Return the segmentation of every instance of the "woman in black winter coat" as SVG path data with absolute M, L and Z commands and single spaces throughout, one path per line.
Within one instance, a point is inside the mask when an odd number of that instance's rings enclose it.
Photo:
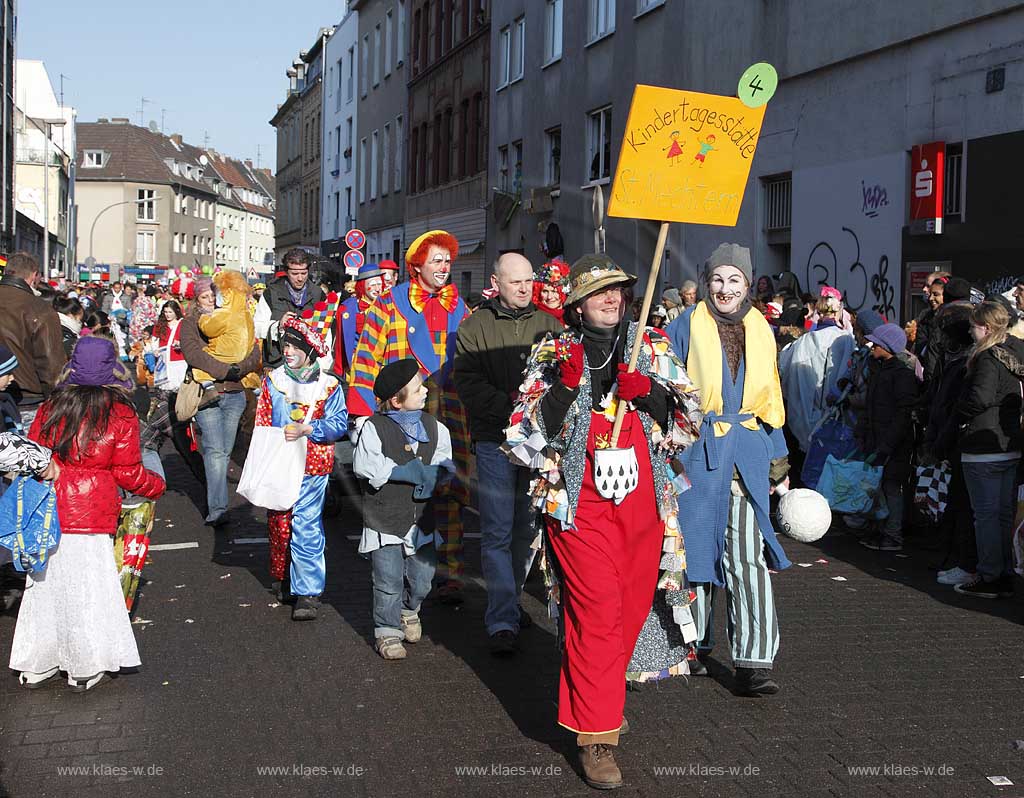
M 975 307 L 971 315 L 971 330 L 975 343 L 967 362 L 966 380 L 956 406 L 961 422 L 959 438 L 964 474 L 972 504 L 978 553 L 978 573 L 976 578 L 955 588 L 958 593 L 990 599 L 1013 596 L 1012 528 L 1015 510 L 1016 470 L 1021 457 L 1022 378 L 1024 374 L 1024 341 L 1008 335 L 1009 315 L 1001 304 L 986 301 Z

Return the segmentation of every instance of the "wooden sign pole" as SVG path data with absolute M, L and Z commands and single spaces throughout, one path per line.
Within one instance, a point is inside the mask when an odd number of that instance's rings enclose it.
M 630 356 L 628 367 L 628 372 L 634 372 L 643 340 L 643 332 L 651 306 L 666 243 L 669 226 L 669 222 L 662 222 L 660 228 L 654 255 L 649 273 L 648 280 L 640 314 L 639 325 Z M 620 400 L 618 403 L 616 416 L 612 431 L 609 448 L 616 449 L 623 422 L 627 403 Z

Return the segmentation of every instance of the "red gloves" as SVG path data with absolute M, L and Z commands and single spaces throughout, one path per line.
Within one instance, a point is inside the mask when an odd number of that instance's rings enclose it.
M 560 379 L 564 386 L 571 390 L 577 389 L 581 381 L 584 369 L 584 353 L 582 345 L 578 343 L 573 343 L 568 346 L 568 358 L 560 361 Z
M 619 363 L 617 379 L 618 387 L 617 395 L 620 400 L 629 402 L 648 395 L 651 391 L 651 380 L 637 371 L 629 372 L 627 364 Z

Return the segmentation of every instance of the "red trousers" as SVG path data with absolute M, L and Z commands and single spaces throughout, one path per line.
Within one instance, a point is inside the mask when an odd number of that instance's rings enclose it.
M 658 575 L 664 527 L 658 513 L 646 435 L 636 412 L 627 413 L 618 448 L 634 448 L 639 466 L 639 486 L 618 505 L 599 496 L 594 485 L 593 464 L 595 436 L 608 437 L 612 425 L 602 415 L 592 414 L 587 453 L 587 466 L 575 518 L 575 529 L 554 532 L 550 537 L 562 578 L 561 594 L 565 631 L 565 644 L 560 679 L 558 724 L 579 734 L 603 734 L 620 729 L 625 701 L 625 674 L 639 634 L 652 606 Z
M 270 555 L 270 575 L 273 580 L 280 581 L 287 577 L 289 566 L 289 545 L 291 534 L 291 511 L 278 511 L 268 510 L 267 514 L 268 532 Z

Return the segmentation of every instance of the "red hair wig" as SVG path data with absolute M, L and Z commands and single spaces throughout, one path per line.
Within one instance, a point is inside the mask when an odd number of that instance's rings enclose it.
M 419 242 L 411 256 L 407 256 L 406 260 L 407 266 L 422 267 L 425 262 L 430 246 L 436 246 L 449 252 L 453 261 L 457 258 L 459 249 L 458 240 L 450 234 L 444 232 L 440 232 L 428 236 Z

